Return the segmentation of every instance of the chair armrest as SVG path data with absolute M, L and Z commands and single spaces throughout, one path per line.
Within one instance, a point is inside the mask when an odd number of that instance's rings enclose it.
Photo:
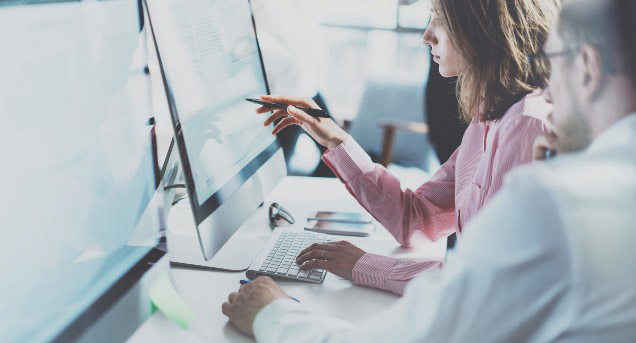
M 378 125 L 383 129 L 383 138 L 380 162 L 385 168 L 391 163 L 393 156 L 393 148 L 395 137 L 395 131 L 400 130 L 418 134 L 427 134 L 429 130 L 428 125 L 424 123 L 408 121 L 396 119 L 382 119 L 378 121 Z
M 345 132 L 349 133 L 352 124 L 352 120 L 346 119 L 344 120 L 341 121 L 343 122 L 337 122 L 337 123 Z
M 427 134 L 429 130 L 429 126 L 425 123 L 409 121 L 397 119 L 382 119 L 378 120 L 378 126 L 379 126 L 385 129 L 390 128 L 394 130 L 401 130 L 419 134 Z

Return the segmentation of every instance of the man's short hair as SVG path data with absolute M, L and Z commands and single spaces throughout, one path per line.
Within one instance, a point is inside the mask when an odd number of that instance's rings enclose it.
M 573 48 L 577 48 L 585 44 L 595 46 L 598 50 L 604 65 L 609 73 L 624 73 L 629 75 L 634 86 L 636 86 L 636 27 L 636 0 L 581 0 L 571 2 L 564 7 L 560 15 L 558 31 L 566 46 Z

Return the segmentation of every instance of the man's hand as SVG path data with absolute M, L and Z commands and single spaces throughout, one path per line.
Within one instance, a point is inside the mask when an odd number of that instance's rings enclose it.
M 250 336 L 254 337 L 253 325 L 256 315 L 266 306 L 272 302 L 279 299 L 289 299 L 289 297 L 270 277 L 258 277 L 252 283 L 241 286 L 238 292 L 231 293 L 228 298 L 228 302 L 223 303 L 222 308 L 222 312 L 229 318 L 231 323 L 240 331 Z
M 534 143 L 533 148 L 533 160 L 545 160 L 550 157 L 553 157 L 557 151 L 558 143 L 557 135 L 552 132 L 551 133 L 538 136 Z
M 352 280 L 352 272 L 353 268 L 357 262 L 366 252 L 352 244 L 345 241 L 340 241 L 323 244 L 313 244 L 302 251 L 297 258 L 296 262 L 301 266 L 301 270 L 306 270 L 313 268 L 325 269 L 332 273 L 348 280 Z

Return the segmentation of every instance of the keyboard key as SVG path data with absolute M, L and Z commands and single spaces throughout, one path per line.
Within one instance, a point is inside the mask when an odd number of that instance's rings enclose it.
M 300 271 L 297 276 L 301 278 L 307 278 L 309 275 L 309 271 Z
M 262 264 L 259 268 L 259 272 L 267 273 L 273 275 L 284 275 L 301 279 L 316 281 L 320 281 L 324 276 L 325 271 L 321 269 L 317 269 L 305 271 L 300 270 L 300 266 L 295 262 L 300 252 L 316 242 L 320 243 L 330 240 L 329 236 L 315 234 L 306 232 L 292 233 L 285 232 L 280 235 L 275 243 L 264 259 Z
M 289 276 L 297 276 L 299 272 L 299 270 L 294 270 L 290 269 L 287 274 Z

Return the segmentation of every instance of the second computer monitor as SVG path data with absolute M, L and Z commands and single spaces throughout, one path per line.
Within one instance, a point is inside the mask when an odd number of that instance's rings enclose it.
M 263 201 L 264 197 L 286 173 L 282 152 L 271 132 L 272 127 L 263 127 L 264 116 L 254 113 L 255 107 L 243 99 L 260 96 L 269 92 L 249 1 L 241 0 L 147 0 L 148 7 L 174 126 L 176 141 L 180 156 L 203 255 L 208 261 Z
M 151 111 L 150 86 L 145 72 L 146 58 L 144 35 L 140 30 L 140 9 L 136 1 L 4 1 L 0 2 L 0 46 L 5 47 L 0 55 L 0 137 L 3 190 L 0 200 L 0 276 L 0 342 L 29 342 L 122 341 L 132 334 L 144 317 L 146 306 L 135 306 L 138 294 L 130 292 L 148 269 L 149 262 L 156 262 L 157 254 L 153 249 L 161 226 L 160 209 L 157 202 L 156 155 L 149 118 Z M 112 319 L 119 309 L 127 309 L 127 315 Z M 98 334 L 110 326 L 111 332 L 107 337 Z

